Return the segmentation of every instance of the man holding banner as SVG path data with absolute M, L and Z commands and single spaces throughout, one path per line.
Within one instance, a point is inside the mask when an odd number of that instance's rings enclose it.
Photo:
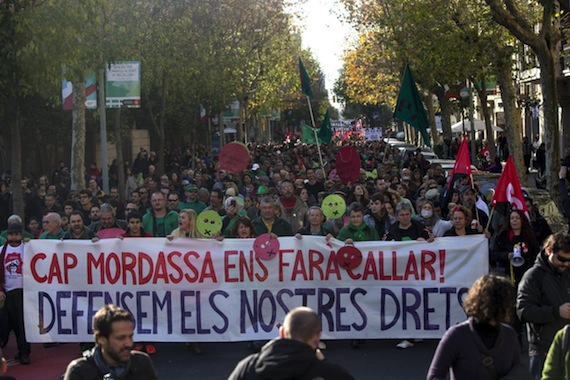
M 7 336 L 9 331 L 13 329 L 16 335 L 18 350 L 17 358 L 22 365 L 30 364 L 30 358 L 29 358 L 31 347 L 27 341 L 24 326 L 24 308 L 23 273 L 24 251 L 24 244 L 22 240 L 22 234 L 23 228 L 21 224 L 9 224 L 7 231 L 7 241 L 2 247 L 0 253 L 0 262 L 3 266 L 0 270 L 0 301 L 4 301 L 3 314 L 3 323 L 0 327 L 3 330 L 1 336 Z M 3 347 L 7 342 L 1 342 Z

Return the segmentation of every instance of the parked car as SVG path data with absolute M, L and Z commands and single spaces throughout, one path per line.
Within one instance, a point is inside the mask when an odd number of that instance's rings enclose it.
M 419 148 L 415 146 L 397 146 L 400 151 L 400 156 L 402 161 L 406 161 L 408 158 L 410 154 L 414 154 L 419 150 L 422 154 L 425 159 L 429 161 L 431 160 L 438 159 L 438 157 L 436 153 L 430 148 L 426 147 Z
M 441 165 L 445 173 L 446 178 L 450 173 L 451 171 L 454 167 L 456 161 L 455 160 L 447 159 L 441 159 L 435 158 L 433 159 L 428 159 L 431 165 L 432 164 L 437 164 Z M 472 163 L 471 165 L 471 169 L 472 173 L 479 173 L 479 170 Z

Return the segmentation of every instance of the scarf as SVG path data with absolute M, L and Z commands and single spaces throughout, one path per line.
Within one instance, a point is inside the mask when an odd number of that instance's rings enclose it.
M 368 235 L 365 230 L 368 226 L 364 222 L 358 227 L 354 226 L 351 221 L 350 223 L 349 221 L 349 227 L 354 231 L 353 236 L 353 240 L 356 241 L 367 241 L 368 237 Z
M 106 375 L 110 374 L 112 379 L 119 379 L 125 376 L 129 373 L 130 369 L 130 360 L 126 362 L 122 362 L 115 366 L 110 366 L 104 361 L 100 347 L 96 346 L 93 350 L 93 358 L 98 369 L 102 373 Z

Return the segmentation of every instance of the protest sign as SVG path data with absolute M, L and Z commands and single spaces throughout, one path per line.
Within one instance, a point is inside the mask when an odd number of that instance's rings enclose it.
M 488 242 L 481 234 L 463 237 L 438 238 L 433 242 L 360 242 L 354 244 L 362 252 L 362 261 L 356 268 L 340 267 L 335 253 L 345 244 L 333 238 L 329 243 L 322 237 L 305 236 L 301 239 L 281 236 L 279 251 L 273 260 L 257 259 L 253 247 L 254 239 L 227 239 L 223 240 L 176 238 L 171 241 L 160 238 L 102 239 L 95 243 L 87 240 L 32 240 L 25 244 L 24 298 L 26 335 L 29 342 L 82 342 L 92 340 L 91 320 L 96 311 L 105 304 L 113 303 L 129 310 L 135 317 L 135 341 L 210 341 L 215 342 L 263 340 L 276 337 L 287 311 L 301 305 L 310 306 L 322 317 L 323 339 L 382 338 L 439 338 L 451 326 L 467 318 L 461 306 L 468 289 L 476 279 L 488 271 Z

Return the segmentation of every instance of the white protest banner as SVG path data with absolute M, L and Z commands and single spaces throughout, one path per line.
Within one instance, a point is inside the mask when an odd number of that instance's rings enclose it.
M 253 239 L 227 239 L 223 241 L 179 238 L 169 242 L 164 238 L 103 239 L 95 243 L 87 240 L 32 240 L 25 245 L 24 283 L 26 337 L 31 342 L 78 342 L 92 340 L 91 322 L 95 312 L 106 303 L 114 303 L 132 312 L 135 318 L 135 340 L 143 341 L 229 341 L 273 339 L 288 310 L 304 304 L 312 308 L 322 317 L 324 339 L 375 338 L 440 338 L 448 327 L 466 319 L 461 304 L 469 287 L 488 270 L 488 242 L 481 234 L 467 237 L 437 238 L 435 242 L 379 242 L 356 243 L 363 256 L 362 263 L 352 271 L 338 264 L 336 251 L 345 245 L 334 238 L 328 245 L 323 237 L 279 238 L 280 249 L 271 260 L 260 260 L 253 252 Z

